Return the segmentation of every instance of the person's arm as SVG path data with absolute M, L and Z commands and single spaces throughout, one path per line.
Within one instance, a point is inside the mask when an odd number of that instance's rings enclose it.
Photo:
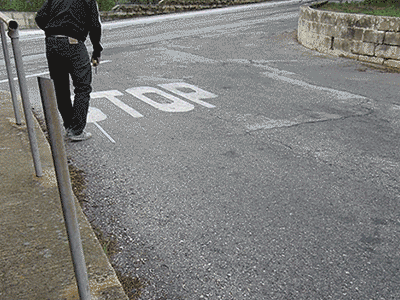
M 46 0 L 42 7 L 41 8 L 37 13 L 35 19 L 35 20 L 37 24 L 40 29 L 44 30 L 49 21 L 50 5 L 51 0 Z
M 98 6 L 96 0 L 89 0 L 90 12 L 90 23 L 89 34 L 91 42 L 93 46 L 93 50 L 92 59 L 96 59 L 99 64 L 101 53 L 103 49 L 103 48 L 100 43 L 101 39 L 102 30 L 101 27 L 100 16 Z

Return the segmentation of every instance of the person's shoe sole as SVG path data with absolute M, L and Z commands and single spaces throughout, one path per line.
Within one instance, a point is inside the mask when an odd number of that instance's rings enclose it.
M 80 141 L 84 141 L 90 139 L 92 136 L 93 135 L 89 132 L 83 132 L 82 134 L 78 135 L 69 135 L 68 138 L 69 140 L 77 142 Z

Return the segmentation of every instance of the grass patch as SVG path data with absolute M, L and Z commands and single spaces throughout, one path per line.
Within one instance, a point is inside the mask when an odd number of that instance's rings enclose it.
M 393 1 L 376 1 L 367 0 L 360 2 L 353 2 L 337 3 L 329 2 L 317 8 L 319 9 L 340 12 L 361 14 L 381 16 L 400 17 L 400 5 Z

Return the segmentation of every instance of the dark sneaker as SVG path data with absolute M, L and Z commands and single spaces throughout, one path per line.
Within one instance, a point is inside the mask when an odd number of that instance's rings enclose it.
M 90 139 L 92 136 L 93 135 L 89 132 L 83 131 L 81 134 L 77 135 L 72 134 L 72 132 L 69 132 L 69 134 L 67 136 L 69 140 L 74 141 L 84 141 Z

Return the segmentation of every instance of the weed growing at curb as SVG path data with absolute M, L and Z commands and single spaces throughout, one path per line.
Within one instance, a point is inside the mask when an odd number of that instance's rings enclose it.
M 87 202 L 85 192 L 86 186 L 86 182 L 85 175 L 83 170 L 81 170 L 74 165 L 72 163 L 70 159 L 68 161 L 68 165 L 70 176 L 72 188 L 74 194 L 78 200 L 82 207 L 83 202 Z
M 143 281 L 136 277 L 134 278 L 130 278 L 132 277 L 122 275 L 120 271 L 116 270 L 115 271 L 117 276 L 123 287 L 126 294 L 130 300 L 135 300 L 140 299 L 141 294 L 142 296 L 142 291 L 145 286 L 147 285 Z
M 142 280 L 137 277 L 132 278 L 124 275 L 113 265 L 114 270 L 126 294 L 130 300 L 136 300 L 140 298 L 143 289 L 147 284 Z M 79 202 L 81 206 L 87 201 L 85 191 L 87 183 L 85 177 L 84 171 L 74 166 L 71 160 L 69 160 L 69 168 L 72 187 L 73 191 Z M 90 222 L 93 230 L 104 252 L 108 258 L 111 263 L 112 257 L 119 252 L 117 239 L 113 236 L 106 236 L 102 230 L 91 222 Z
M 74 165 L 72 160 L 68 157 L 68 166 L 73 193 L 82 207 L 87 202 L 87 196 L 85 192 L 87 185 L 87 181 L 85 177 L 85 172 Z M 113 265 L 114 270 L 126 294 L 130 300 L 136 300 L 140 298 L 143 288 L 147 285 L 144 281 L 136 277 L 132 278 L 124 275 Z M 109 261 L 111 262 L 112 256 L 119 252 L 117 239 L 112 236 L 106 236 L 100 228 L 95 225 L 89 220 L 94 233 Z M 38 121 L 40 127 L 49 143 L 50 143 L 46 123 L 34 110 L 33 112 L 35 117 Z

